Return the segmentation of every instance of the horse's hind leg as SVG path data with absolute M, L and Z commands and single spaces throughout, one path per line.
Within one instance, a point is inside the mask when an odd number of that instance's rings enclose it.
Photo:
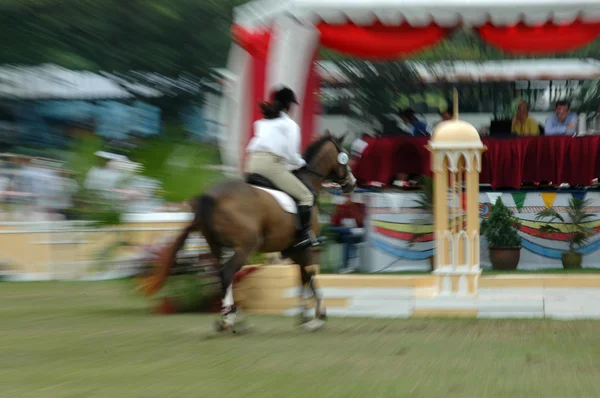
M 244 248 L 239 248 L 234 250 L 232 257 L 227 260 L 220 270 L 223 297 L 221 318 L 216 323 L 213 328 L 217 331 L 223 331 L 231 328 L 235 333 L 235 325 L 238 312 L 234 302 L 232 288 L 233 279 L 235 274 L 246 262 L 249 256 L 252 252 L 252 249 Z

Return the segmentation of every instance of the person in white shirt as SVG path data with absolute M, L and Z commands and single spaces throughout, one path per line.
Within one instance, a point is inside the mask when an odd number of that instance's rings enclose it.
M 295 245 L 295 247 L 303 247 L 307 245 L 317 246 L 319 243 L 311 229 L 311 217 L 314 198 L 307 186 L 291 172 L 305 166 L 306 162 L 300 154 L 301 135 L 299 126 L 288 115 L 292 105 L 297 103 L 296 96 L 290 88 L 284 87 L 274 92 L 271 102 L 263 102 L 259 104 L 263 117 L 254 123 L 254 136 L 250 141 L 246 149 L 248 153 L 247 172 L 262 175 L 268 179 L 277 187 L 291 196 L 297 201 L 302 230 L 302 237 Z

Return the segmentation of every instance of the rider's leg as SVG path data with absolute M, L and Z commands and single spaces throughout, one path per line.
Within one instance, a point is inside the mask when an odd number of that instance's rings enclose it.
M 278 175 L 276 179 L 273 183 L 296 199 L 298 203 L 298 210 L 301 227 L 301 233 L 298 242 L 293 246 L 297 248 L 319 245 L 319 241 L 316 237 L 312 229 L 312 207 L 314 203 L 314 197 L 307 187 L 295 176 L 286 170 Z
M 298 203 L 298 209 L 301 226 L 301 237 L 294 247 L 315 246 L 319 244 L 311 228 L 312 214 L 312 207 L 314 203 L 314 197 L 308 188 L 293 174 L 289 171 L 279 158 L 270 154 L 259 153 L 253 154 L 249 162 L 249 168 L 251 172 L 255 172 L 262 175 L 270 180 L 274 185 L 294 198 Z

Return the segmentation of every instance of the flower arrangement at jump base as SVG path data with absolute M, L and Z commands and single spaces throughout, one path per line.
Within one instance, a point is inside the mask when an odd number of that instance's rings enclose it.
M 582 258 L 582 254 L 577 252 L 576 249 L 581 249 L 596 232 L 593 228 L 587 226 L 587 224 L 594 215 L 585 211 L 589 207 L 593 204 L 591 200 L 584 200 L 572 197 L 565 213 L 568 218 L 564 217 L 553 208 L 548 208 L 537 213 L 536 220 L 547 219 L 547 224 L 540 228 L 540 233 L 555 234 L 566 233 L 566 240 L 570 250 L 561 254 L 563 268 L 568 269 L 576 269 L 581 268 Z M 564 225 L 565 231 L 561 230 L 555 224 Z
M 517 232 L 521 225 L 519 221 L 513 217 L 512 211 L 505 206 L 501 198 L 498 198 L 491 211 L 489 218 L 481 222 L 481 233 L 486 239 L 488 243 L 491 264 L 494 270 L 516 270 L 520 260 L 521 242 L 521 238 Z
M 214 259 L 210 253 L 198 253 L 194 250 L 184 250 L 177 255 L 177 260 L 164 286 L 157 295 L 154 313 L 161 314 L 168 314 L 192 312 L 216 313 L 220 311 L 222 295 L 220 278 Z M 144 246 L 142 255 L 138 259 L 139 272 L 143 274 L 148 269 L 154 267 L 170 247 L 170 241 L 161 240 L 152 245 Z M 235 274 L 233 282 L 234 286 L 261 267 L 258 266 L 250 266 L 242 269 Z M 243 302 L 237 302 L 238 306 L 243 307 Z

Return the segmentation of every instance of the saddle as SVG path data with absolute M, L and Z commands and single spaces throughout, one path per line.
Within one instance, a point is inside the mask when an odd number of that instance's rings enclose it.
M 286 193 L 283 191 L 274 185 L 269 179 L 265 177 L 260 174 L 254 173 L 247 173 L 245 180 L 248 184 L 255 186 L 277 191 Z M 300 179 L 313 195 L 316 198 L 316 193 L 311 186 L 309 186 Z M 297 176 L 297 170 L 292 173 Z M 292 198 L 296 204 L 297 204 L 296 199 Z
M 274 190 L 283 192 L 273 184 L 270 180 L 263 176 L 259 174 L 255 173 L 250 173 L 246 175 L 246 181 L 248 184 L 256 186 Z

